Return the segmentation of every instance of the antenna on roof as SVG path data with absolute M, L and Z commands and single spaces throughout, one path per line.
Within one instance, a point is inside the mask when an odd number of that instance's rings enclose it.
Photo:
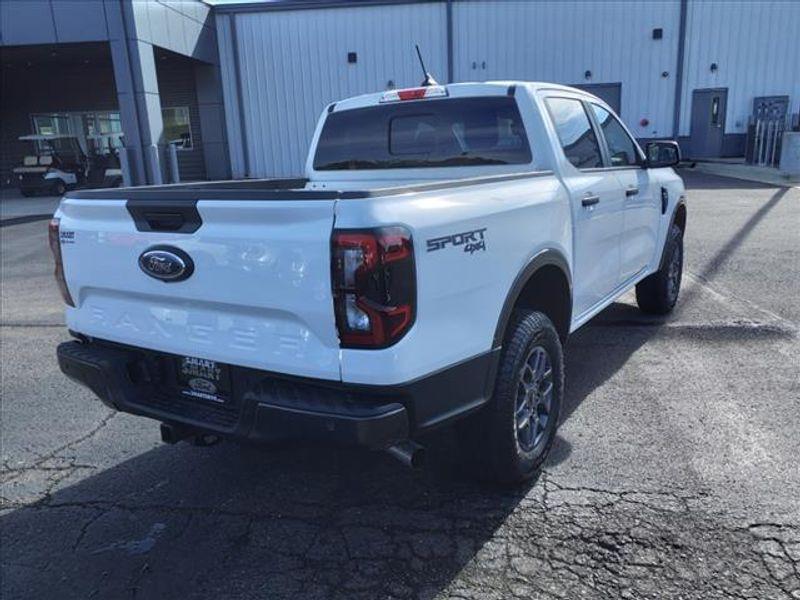
M 418 56 L 424 75 L 424 79 L 420 86 L 426 87 L 429 86 L 438 85 L 438 83 L 431 75 L 426 69 L 420 49 L 418 45 L 419 44 L 415 44 L 416 52 Z

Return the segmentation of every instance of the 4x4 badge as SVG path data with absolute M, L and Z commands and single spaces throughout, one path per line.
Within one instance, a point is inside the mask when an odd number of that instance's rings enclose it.
M 481 228 L 481 229 L 445 236 L 433 238 L 426 240 L 427 247 L 427 251 L 430 252 L 443 249 L 450 245 L 454 247 L 463 247 L 463 252 L 471 254 L 477 251 L 486 251 L 486 246 L 485 233 L 488 228 Z

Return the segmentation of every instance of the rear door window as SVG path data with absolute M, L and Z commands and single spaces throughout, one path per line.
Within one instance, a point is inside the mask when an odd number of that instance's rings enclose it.
M 553 121 L 561 145 L 569 162 L 579 169 L 598 168 L 604 166 L 598 141 L 582 102 L 576 99 L 557 97 L 552 97 L 545 100 L 549 112 Z
M 480 97 L 433 100 L 409 101 L 330 113 L 326 120 L 318 142 L 314 162 L 314 170 L 343 170 L 525 164 L 532 163 L 531 150 L 515 100 L 511 97 Z

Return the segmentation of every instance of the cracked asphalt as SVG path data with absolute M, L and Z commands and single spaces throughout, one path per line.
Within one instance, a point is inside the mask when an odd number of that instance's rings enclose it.
M 800 392 L 797 336 L 800 319 L 800 190 L 775 188 L 685 171 L 690 197 L 686 277 L 678 310 L 666 320 L 643 317 L 628 295 L 572 337 L 568 345 L 566 405 L 557 444 L 539 480 L 516 490 L 504 490 L 474 482 L 455 459 L 453 438 L 447 430 L 428 440 L 430 463 L 423 471 L 410 472 L 384 454 L 301 446 L 265 448 L 224 443 L 213 447 L 161 446 L 156 422 L 110 411 L 59 373 L 54 356 L 55 344 L 67 338 L 46 245 L 46 220 L 0 228 L 2 239 L 2 504 L 0 510 L 1 598 L 498 598 L 800 598 Z

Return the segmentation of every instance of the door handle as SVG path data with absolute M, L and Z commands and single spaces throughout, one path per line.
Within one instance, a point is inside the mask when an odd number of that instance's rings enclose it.
M 638 187 L 629 187 L 626 191 L 625 193 L 626 197 L 631 197 L 636 195 L 640 192 L 639 191 Z
M 582 200 L 582 206 L 587 207 L 592 206 L 598 204 L 600 200 L 599 196 L 595 195 L 586 195 Z

